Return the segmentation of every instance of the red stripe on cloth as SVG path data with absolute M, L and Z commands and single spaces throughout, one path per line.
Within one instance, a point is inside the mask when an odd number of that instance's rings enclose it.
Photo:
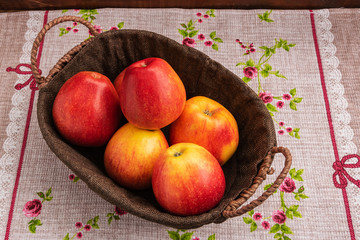
M 11 203 L 9 212 L 7 225 L 6 229 L 5 240 L 8 240 L 9 238 L 14 209 L 17 194 L 21 173 L 24 157 L 28 136 L 31 118 L 33 106 L 34 106 L 34 101 L 36 89 L 32 89 L 31 91 L 31 95 L 29 105 L 26 122 L 23 140 L 22 144 L 20 157 L 17 172 L 13 191 Z M 37 59 L 37 65 L 39 66 L 41 56 L 43 47 L 43 45 L 44 39 L 40 44 Z M 43 25 L 47 24 L 48 18 L 48 12 L 50 11 L 46 11 L 44 15 L 44 18 Z
M 315 23 L 314 14 L 312 10 L 310 10 L 310 15 L 313 35 L 315 47 L 317 58 L 322 87 L 325 104 L 328 121 L 330 132 L 333 148 L 336 162 L 340 162 L 340 160 L 337 146 L 336 142 L 334 129 L 332 120 L 331 113 L 327 91 L 326 87 L 324 74 L 322 64 L 320 53 L 316 31 Z M 351 214 L 349 203 L 347 195 L 346 188 L 342 188 L 342 192 L 344 201 L 348 224 L 351 238 L 351 240 L 356 240 L 355 235 Z

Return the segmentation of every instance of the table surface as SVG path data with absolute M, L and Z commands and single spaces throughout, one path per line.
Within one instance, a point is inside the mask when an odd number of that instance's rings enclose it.
M 360 167 L 358 147 L 360 143 L 360 101 L 357 94 L 360 87 L 359 49 L 360 39 L 360 9 L 276 10 L 272 11 L 264 9 L 247 10 L 223 9 L 180 9 L 176 8 L 158 9 L 104 8 L 92 11 L 80 10 L 67 10 L 4 12 L 0 14 L 0 55 L 1 99 L 0 116 L 0 237 L 13 240 L 30 239 L 141 239 L 181 239 L 215 239 L 268 239 L 360 239 Z M 57 17 L 66 15 L 91 16 L 93 23 L 101 32 L 113 28 L 149 30 L 163 35 L 183 44 L 186 29 L 181 24 L 188 25 L 192 19 L 195 45 L 191 46 L 203 52 L 226 67 L 246 82 L 264 100 L 274 121 L 278 145 L 288 147 L 293 157 L 292 169 L 284 186 L 255 210 L 242 216 L 230 219 L 220 224 L 210 224 L 196 229 L 181 231 L 142 219 L 115 207 L 90 190 L 84 182 L 76 177 L 52 152 L 41 135 L 37 121 L 37 104 L 38 92 L 30 68 L 30 54 L 33 41 L 44 24 Z M 61 24 L 48 32 L 42 45 L 38 59 L 42 72 L 45 76 L 56 62 L 61 57 L 71 48 L 89 37 L 88 31 L 83 27 L 70 22 Z M 273 181 L 283 165 L 282 157 L 276 155 L 274 161 L 275 175 L 269 177 L 258 189 L 255 197 L 260 195 L 265 187 Z M 261 63 L 256 70 L 257 77 L 252 79 L 247 70 L 254 63 Z M 30 203 L 35 207 L 32 213 L 25 209 Z M 42 211 L 35 211 L 40 205 Z

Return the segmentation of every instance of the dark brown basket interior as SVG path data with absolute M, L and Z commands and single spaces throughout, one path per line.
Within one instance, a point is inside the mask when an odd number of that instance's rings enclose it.
M 161 35 L 150 32 L 137 30 L 121 30 L 102 33 L 85 46 L 45 87 L 40 90 L 38 101 L 38 119 L 40 128 L 46 142 L 59 159 L 63 162 L 93 190 L 104 199 L 130 213 L 148 220 L 172 227 L 182 229 L 196 228 L 209 223 L 225 221 L 221 214 L 224 208 L 239 195 L 241 191 L 249 187 L 257 173 L 259 165 L 271 147 L 276 145 L 275 132 L 273 122 L 266 108 L 255 92 L 250 88 L 238 77 L 219 63 L 211 59 L 203 53 L 193 48 L 187 47 Z M 165 59 L 176 71 L 184 83 L 188 98 L 199 95 L 205 96 L 215 100 L 222 104 L 233 114 L 237 121 L 240 135 L 239 146 L 235 154 L 223 167 L 226 178 L 227 185 L 224 197 L 217 207 L 206 213 L 197 216 L 185 217 L 174 216 L 163 211 L 156 202 L 151 190 L 143 191 L 130 191 L 119 186 L 106 175 L 103 164 L 103 156 L 104 148 L 81 148 L 70 145 L 60 137 L 54 126 L 51 113 L 54 99 L 64 82 L 79 71 L 94 71 L 99 72 L 107 76 L 113 81 L 120 72 L 132 63 L 148 57 L 157 57 Z M 168 131 L 167 126 L 163 130 L 166 136 Z

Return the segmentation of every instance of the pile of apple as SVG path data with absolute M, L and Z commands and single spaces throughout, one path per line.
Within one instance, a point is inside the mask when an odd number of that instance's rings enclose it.
M 55 98 L 52 111 L 54 123 L 59 133 L 70 143 L 78 146 L 93 147 L 106 146 L 104 157 L 104 164 L 108 176 L 125 188 L 138 190 L 152 188 L 154 195 L 160 206 L 170 213 L 182 216 L 197 215 L 205 212 L 216 206 L 224 195 L 226 183 L 222 167 L 236 151 L 239 140 L 238 127 L 235 119 L 229 111 L 219 103 L 209 98 L 202 96 L 197 96 L 186 100 L 186 92 L 183 83 L 175 71 L 165 60 L 158 58 L 148 58 L 134 63 L 121 72 L 113 83 L 105 75 L 95 72 L 86 71 L 78 73 L 65 82 Z M 164 136 L 162 128 L 169 126 L 169 135 L 168 139 Z M 125 116 L 127 123 L 121 126 L 121 120 Z

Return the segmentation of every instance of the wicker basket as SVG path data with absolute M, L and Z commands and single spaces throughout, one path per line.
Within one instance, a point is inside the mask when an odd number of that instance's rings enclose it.
M 91 24 L 81 18 L 72 16 L 63 16 L 48 23 L 39 33 L 34 43 L 31 55 L 32 72 L 40 88 L 37 107 L 39 126 L 45 140 L 56 156 L 87 184 L 89 188 L 109 202 L 132 214 L 151 221 L 175 228 L 182 229 L 196 228 L 209 223 L 220 223 L 229 218 L 239 216 L 248 211 L 252 210 L 266 200 L 278 187 L 282 183 L 290 168 L 292 159 L 288 148 L 276 147 L 276 140 L 274 126 L 272 119 L 263 103 L 256 93 L 234 74 L 223 66 L 198 50 L 180 44 L 170 39 L 158 34 L 146 31 L 134 30 L 115 30 L 99 34 Z M 174 69 L 183 81 L 188 98 L 198 95 L 206 96 L 217 101 L 226 107 L 234 116 L 238 124 L 240 133 L 239 146 L 232 158 L 223 167 L 226 179 L 226 188 L 224 197 L 218 205 L 208 212 L 195 216 L 182 217 L 169 214 L 158 205 L 151 190 L 137 191 L 129 190 L 121 187 L 111 180 L 105 173 L 103 161 L 104 147 L 98 148 L 84 148 L 73 146 L 65 141 L 58 133 L 55 128 L 52 117 L 52 106 L 56 95 L 64 82 L 79 71 L 95 71 L 104 74 L 113 81 L 120 72 L 132 63 L 148 57 L 157 57 L 165 59 Z M 76 21 L 88 27 L 94 37 L 77 45 L 61 58 L 51 70 L 46 78 L 41 76 L 36 62 L 37 54 L 40 43 L 48 30 L 55 25 L 65 21 Z M 272 186 L 249 204 L 243 205 L 255 192 L 267 175 L 273 172 L 271 166 L 274 155 L 280 152 L 286 157 L 284 167 Z M 167 137 L 168 128 L 164 127 L 163 131 Z

